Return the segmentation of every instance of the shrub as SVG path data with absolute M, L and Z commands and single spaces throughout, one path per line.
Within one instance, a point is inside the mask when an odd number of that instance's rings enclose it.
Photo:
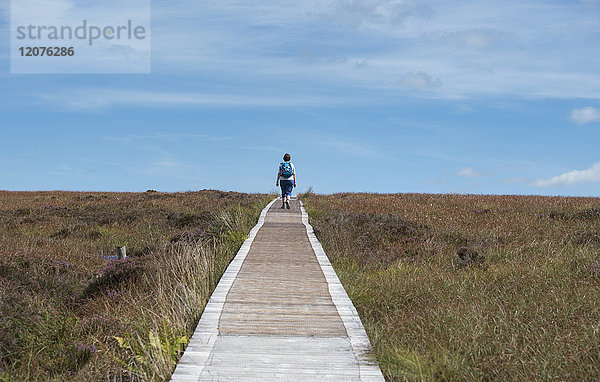
M 85 291 L 85 296 L 91 296 L 100 292 L 119 287 L 122 283 L 129 282 L 135 282 L 138 277 L 143 274 L 144 270 L 143 260 L 128 257 L 128 258 L 117 260 L 110 260 L 101 272 L 99 276 L 94 278 L 94 279 L 88 286 Z

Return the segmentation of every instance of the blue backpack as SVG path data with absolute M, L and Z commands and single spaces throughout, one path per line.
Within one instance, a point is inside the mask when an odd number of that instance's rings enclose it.
M 292 166 L 290 162 L 283 162 L 280 167 L 280 173 L 282 177 L 287 178 L 292 177 L 293 175 L 293 170 Z

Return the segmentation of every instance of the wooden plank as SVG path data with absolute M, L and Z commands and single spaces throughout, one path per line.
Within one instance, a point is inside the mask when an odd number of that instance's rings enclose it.
M 279 208 L 280 203 L 271 202 L 262 213 L 257 228 L 245 243 L 212 296 L 188 347 L 173 376 L 172 381 L 233 380 L 300 380 L 383 381 L 379 367 L 368 357 L 370 345 L 358 316 L 329 263 L 323 259 L 324 253 L 320 253 L 304 210 L 297 200 L 292 200 L 290 210 Z

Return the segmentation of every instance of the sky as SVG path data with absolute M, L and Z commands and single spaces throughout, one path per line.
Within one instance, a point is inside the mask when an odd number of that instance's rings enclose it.
M 600 0 L 411 1 L 407 0 L 200 1 L 196 0 L 152 1 L 151 72 L 147 74 L 10 74 L 10 9 L 8 0 L 0 0 L 0 190 L 144 191 L 150 189 L 168 192 L 208 189 L 260 192 L 275 191 L 276 170 L 284 153 L 289 152 L 297 169 L 298 191 L 334 192 L 519 194 L 600 196 Z M 52 0 L 67 6 L 74 0 Z

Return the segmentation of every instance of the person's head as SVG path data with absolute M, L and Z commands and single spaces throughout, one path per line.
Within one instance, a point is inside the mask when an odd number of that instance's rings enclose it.
M 288 153 L 287 153 L 283 156 L 283 160 L 286 161 L 290 161 L 291 159 L 291 155 Z

